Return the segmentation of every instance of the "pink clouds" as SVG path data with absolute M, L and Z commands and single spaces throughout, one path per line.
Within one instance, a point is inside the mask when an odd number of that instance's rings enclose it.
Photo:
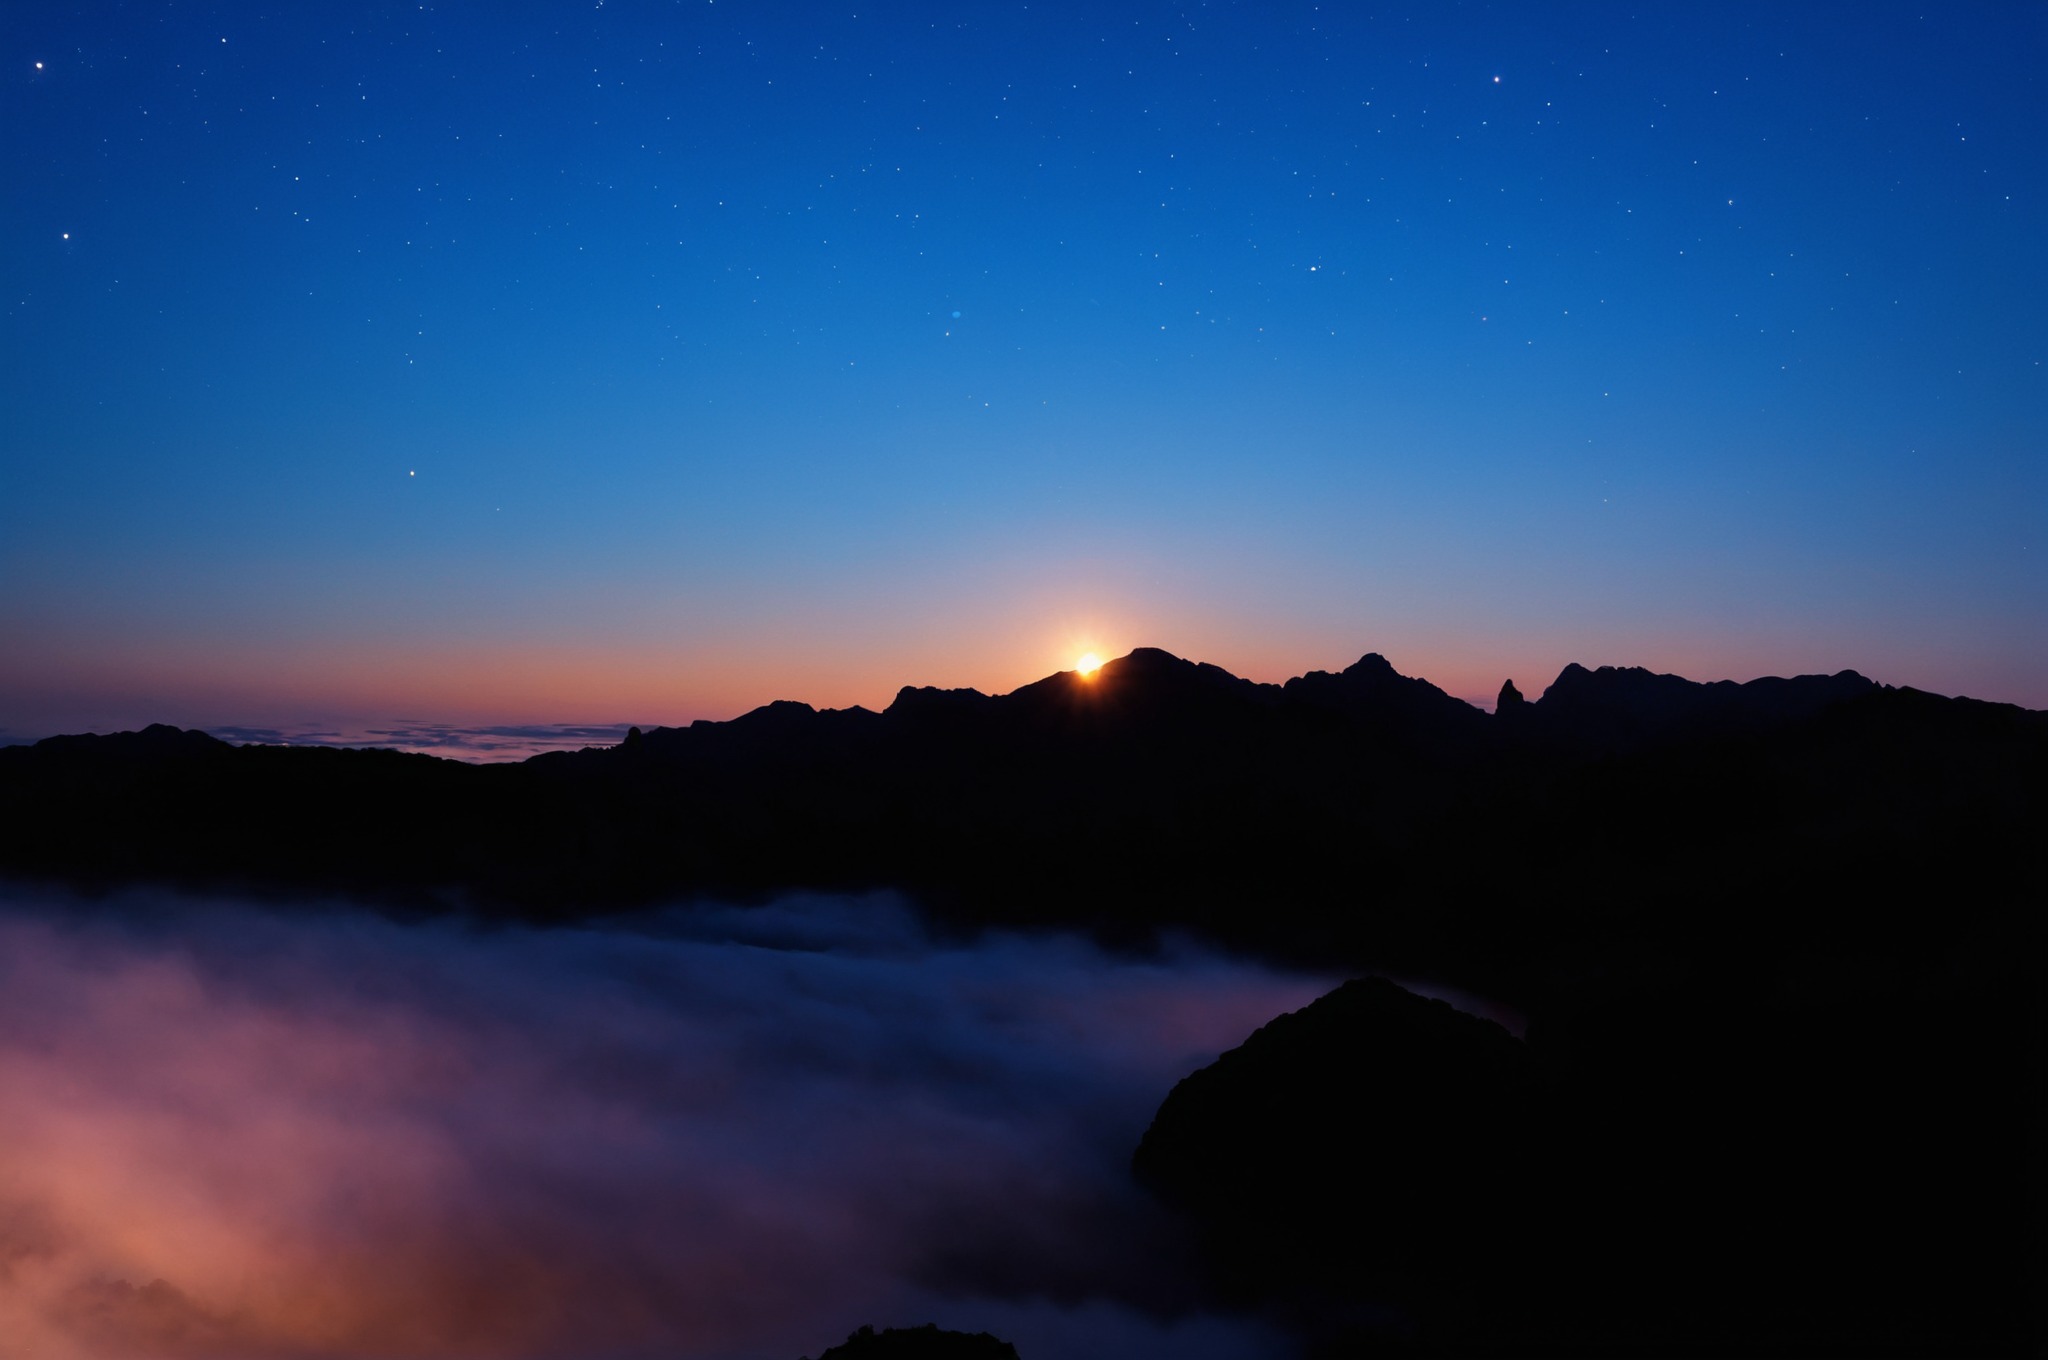
M 543 932 L 402 924 L 343 908 L 274 911 L 194 902 L 29 903 L 17 892 L 0 922 L 0 1330 L 54 1360 L 116 1357 L 790 1356 L 824 1347 L 856 1324 L 1003 1319 L 1026 1354 L 1033 1335 L 1063 1353 L 1254 1354 L 1261 1338 L 1244 1324 L 1183 1315 L 1171 1237 L 1123 1176 L 1130 1147 L 1173 1080 L 1325 984 L 1195 955 L 1120 961 L 1072 938 L 933 945 L 892 901 L 808 901 L 757 909 L 680 911 L 610 929 Z

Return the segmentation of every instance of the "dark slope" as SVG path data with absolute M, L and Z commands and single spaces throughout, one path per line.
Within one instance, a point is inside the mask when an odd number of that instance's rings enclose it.
M 1425 1265 L 1468 1274 L 1496 1252 L 1499 1242 L 1471 1232 L 1471 1223 L 1502 1200 L 1516 1160 L 1512 1119 L 1530 1075 L 1523 1047 L 1495 1024 L 1406 992 L 1381 978 L 1351 981 L 1303 1010 L 1277 1018 L 1209 1066 L 1186 1077 L 1169 1094 L 1136 1152 L 1133 1167 L 1142 1183 L 1202 1227 L 1213 1255 L 1241 1283 L 1284 1279 L 1327 1291 L 1331 1272 L 1415 1270 Z M 1311 1221 L 1329 1225 L 1329 1231 L 1304 1231 Z
M 1496 1027 L 1371 978 L 1354 982 L 1263 1029 L 1170 1092 L 1133 1158 L 1138 1179 L 1184 1216 L 1208 1252 L 1218 1294 L 1284 1318 L 1317 1355 L 1891 1356 L 2036 1354 L 2043 1277 L 2039 998 L 2016 986 L 2017 960 L 1969 981 L 1943 967 L 1765 991 L 1753 972 L 1635 977 L 1630 986 L 1597 988 L 1518 1042 Z

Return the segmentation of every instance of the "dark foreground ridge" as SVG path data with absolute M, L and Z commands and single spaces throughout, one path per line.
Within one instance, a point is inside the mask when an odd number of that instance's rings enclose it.
M 1677 1355 L 1886 1356 L 2039 1355 L 2042 1245 L 2039 998 L 2014 973 L 1963 980 L 1946 967 L 1832 993 L 1822 980 L 1759 994 L 1757 976 L 1613 978 L 1584 996 L 1555 1002 L 1521 1043 L 1496 1026 L 1376 979 L 1357 980 L 1265 1028 L 1172 1090 L 1136 1152 L 1140 1182 L 1183 1214 L 1206 1248 L 1216 1294 L 1279 1316 L 1320 1355 Z

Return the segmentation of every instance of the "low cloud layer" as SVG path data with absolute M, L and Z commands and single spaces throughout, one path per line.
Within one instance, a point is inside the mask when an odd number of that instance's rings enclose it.
M 202 1357 L 741 1357 L 780 1360 L 816 1353 L 858 1324 L 940 1323 L 1007 1335 L 1027 1357 L 1268 1355 L 1275 1339 L 1244 1322 L 1189 1314 L 1176 1237 L 1126 1180 L 1129 1151 L 1171 1083 L 1279 1012 L 1301 1006 L 1329 985 L 1187 951 L 1138 962 L 1066 937 L 935 943 L 890 899 L 804 899 L 761 908 L 682 910 L 594 929 L 543 931 L 402 923 L 336 905 L 281 910 L 142 898 L 84 907 L 14 891 L 0 910 L 0 1334 L 51 1360 L 147 1355 Z
M 388 727 L 327 728 L 307 726 L 294 728 L 217 726 L 208 729 L 212 736 L 239 744 L 251 743 L 343 747 L 383 747 L 475 762 L 518 761 L 550 751 L 613 746 L 625 740 L 629 724 L 545 724 L 460 726 L 403 719 Z
M 350 748 L 379 747 L 479 763 L 517 762 L 548 752 L 617 745 L 626 738 L 630 724 L 521 724 L 466 726 L 400 719 L 390 725 L 337 727 L 308 724 L 287 727 L 215 725 L 203 729 L 216 738 L 235 744 L 287 745 Z M 0 727 L 0 746 L 30 744 L 60 733 L 55 730 L 17 730 Z M 112 732 L 116 727 L 64 727 L 63 732 L 97 731 Z

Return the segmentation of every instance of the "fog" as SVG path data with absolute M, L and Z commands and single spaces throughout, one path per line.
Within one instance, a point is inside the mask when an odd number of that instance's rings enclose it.
M 1129 959 L 1068 936 L 933 940 L 893 898 L 798 898 L 759 908 L 684 908 L 575 930 L 488 929 L 449 920 L 409 924 L 337 903 L 265 907 L 159 896 L 81 902 L 17 889 L 0 893 L 0 1330 L 22 1354 L 70 1360 L 122 1357 L 759 1357 L 814 1355 L 861 1323 L 985 1328 L 1016 1343 L 1025 1358 L 1284 1355 L 1280 1340 L 1247 1321 L 1192 1312 L 1179 1238 L 1127 1179 L 1129 1153 L 1172 1082 L 1336 981 L 1282 973 L 1183 947 Z

